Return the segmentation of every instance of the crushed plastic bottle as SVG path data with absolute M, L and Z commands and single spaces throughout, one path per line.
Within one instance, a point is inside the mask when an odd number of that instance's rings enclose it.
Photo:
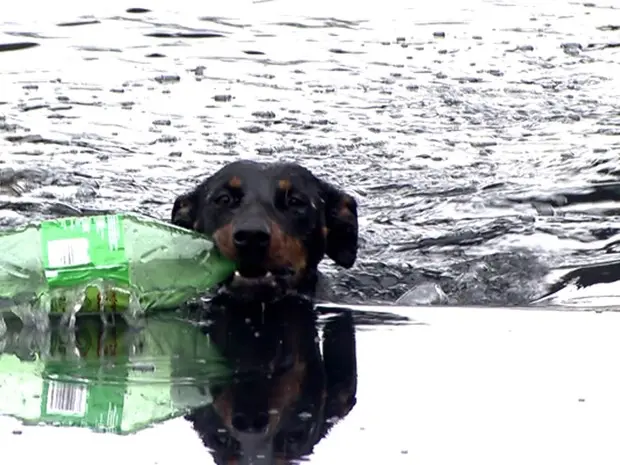
M 193 409 L 203 407 L 212 403 L 210 386 L 217 385 L 230 377 L 231 369 L 226 359 L 199 327 L 191 322 L 164 315 L 157 315 L 147 319 L 143 328 L 136 330 L 122 323 L 112 328 L 101 323 L 97 317 L 85 316 L 73 330 L 62 325 L 53 324 L 45 331 L 22 326 L 13 318 L 7 318 L 7 332 L 0 340 L 0 415 L 9 415 L 29 424 L 87 428 L 94 431 L 121 434 L 131 434 L 166 420 L 184 415 Z
M 0 232 L 0 314 L 8 308 L 20 318 L 24 324 L 45 328 L 48 323 L 48 314 L 61 313 L 66 324 L 73 326 L 78 312 L 98 312 L 105 318 L 112 313 L 121 313 L 134 320 L 149 310 L 173 308 L 211 288 L 231 275 L 235 265 L 221 255 L 206 236 L 145 216 L 134 214 L 114 214 L 108 215 L 64 218 L 46 221 L 18 229 Z

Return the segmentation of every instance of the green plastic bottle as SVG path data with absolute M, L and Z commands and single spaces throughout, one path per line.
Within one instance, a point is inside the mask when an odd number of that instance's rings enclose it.
M 209 387 L 226 382 L 232 372 L 226 360 L 197 325 L 165 314 L 160 314 L 145 320 L 143 328 L 133 330 L 122 322 L 112 327 L 104 325 L 100 319 L 92 315 L 79 319 L 74 331 L 63 329 L 61 325 L 50 325 L 49 330 L 40 331 L 32 327 L 23 327 L 13 318 L 7 318 L 7 330 L 4 336 L 0 336 L 0 414 L 14 417 L 28 424 L 44 424 L 86 428 L 96 431 L 120 434 L 130 434 L 163 421 L 184 415 L 192 409 L 209 405 L 212 401 Z
M 24 320 L 35 319 L 53 313 L 62 313 L 73 321 L 77 312 L 123 312 L 135 317 L 151 309 L 166 309 L 175 307 L 220 283 L 234 272 L 234 264 L 219 254 L 208 237 L 152 218 L 135 214 L 113 214 L 107 215 L 62 218 L 46 221 L 19 229 L 0 232 L 0 315 L 8 310 Z M 0 334 L 3 325 L 0 319 Z

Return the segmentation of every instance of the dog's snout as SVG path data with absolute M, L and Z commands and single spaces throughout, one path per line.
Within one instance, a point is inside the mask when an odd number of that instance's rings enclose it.
M 234 245 L 239 249 L 245 249 L 252 250 L 256 252 L 267 249 L 270 241 L 270 231 L 265 227 L 254 227 L 250 228 L 239 228 L 234 231 L 233 236 Z
M 242 274 L 251 274 L 264 272 L 266 259 L 268 254 L 271 238 L 271 233 L 268 224 L 259 217 L 253 215 L 238 222 L 233 228 L 232 240 L 234 245 Z
M 236 413 L 232 418 L 232 426 L 238 431 L 246 433 L 261 433 L 265 431 L 269 423 L 269 416 L 266 412 L 262 412 L 254 416 L 249 416 L 242 413 Z

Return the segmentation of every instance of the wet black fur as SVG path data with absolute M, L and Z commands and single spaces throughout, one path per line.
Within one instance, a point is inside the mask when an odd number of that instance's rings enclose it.
M 227 225 L 242 222 L 256 224 L 267 221 L 275 222 L 285 234 L 300 241 L 306 251 L 307 261 L 301 279 L 284 291 L 293 291 L 313 298 L 324 299 L 328 298 L 317 267 L 326 254 L 338 265 L 347 268 L 353 267 L 357 256 L 358 242 L 357 204 L 354 198 L 338 188 L 318 178 L 307 169 L 295 163 L 262 163 L 251 161 L 237 161 L 226 165 L 190 191 L 176 198 L 171 215 L 172 224 L 200 232 L 210 236 Z M 278 187 L 282 180 L 291 182 L 286 195 Z M 241 184 L 239 188 L 230 185 L 233 178 Z M 346 208 L 343 217 L 343 204 Z M 328 232 L 325 236 L 324 227 Z

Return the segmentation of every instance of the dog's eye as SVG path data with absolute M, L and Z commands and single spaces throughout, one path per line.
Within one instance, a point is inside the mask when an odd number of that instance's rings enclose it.
M 228 194 L 220 194 L 213 199 L 213 202 L 221 206 L 225 206 L 231 203 L 232 201 L 232 197 Z
M 292 208 L 301 208 L 306 207 L 307 203 L 306 199 L 298 195 L 289 192 L 286 197 L 286 203 L 287 207 Z
M 213 202 L 217 205 L 221 207 L 232 207 L 238 204 L 240 200 L 240 196 L 235 196 L 230 193 L 225 192 L 218 195 L 213 198 Z

